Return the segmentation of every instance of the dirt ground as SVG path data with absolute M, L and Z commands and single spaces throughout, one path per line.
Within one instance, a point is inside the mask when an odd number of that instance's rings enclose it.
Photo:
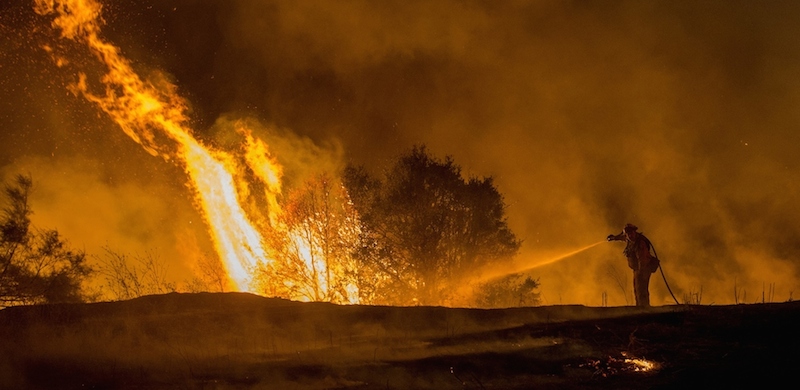
M 123 302 L 5 308 L 0 314 L 0 388 L 59 389 L 574 389 L 639 389 L 755 386 L 767 388 L 797 381 L 800 310 L 799 302 L 720 306 L 663 306 L 645 310 L 629 307 L 554 306 L 488 310 L 430 307 L 339 306 L 325 303 L 300 303 L 239 293 L 216 294 L 171 294 L 145 297 Z

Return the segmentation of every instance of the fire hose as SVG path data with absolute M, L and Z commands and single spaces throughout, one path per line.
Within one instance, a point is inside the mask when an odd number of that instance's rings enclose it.
M 661 261 L 658 256 L 655 248 L 651 242 L 643 234 L 642 236 L 648 244 L 653 251 L 655 258 L 659 259 L 659 264 L 658 269 L 659 269 L 665 284 L 670 294 L 677 305 L 680 305 L 679 301 L 677 300 L 672 291 L 668 283 L 663 270 L 663 266 L 661 265 Z

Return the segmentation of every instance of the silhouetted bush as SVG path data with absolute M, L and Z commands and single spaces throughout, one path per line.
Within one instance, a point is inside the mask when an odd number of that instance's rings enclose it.
M 71 250 L 56 230 L 40 229 L 31 226 L 30 215 L 33 213 L 29 204 L 29 196 L 33 185 L 31 177 L 18 174 L 12 183 L 6 185 L 5 192 L 7 201 L 0 220 L 0 306 L 8 306 L 43 303 L 64 303 L 85 301 L 88 297 L 82 287 L 83 282 L 92 271 L 85 263 L 86 256 L 84 252 Z

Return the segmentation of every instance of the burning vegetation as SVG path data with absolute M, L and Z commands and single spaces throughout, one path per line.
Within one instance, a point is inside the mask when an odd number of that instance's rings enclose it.
M 143 79 L 118 48 L 103 38 L 101 6 L 97 1 L 37 1 L 35 11 L 49 18 L 68 46 L 48 45 L 44 47 L 58 67 L 70 67 L 75 46 L 89 53 L 103 70 L 97 75 L 76 66 L 71 92 L 86 99 L 107 114 L 125 134 L 152 155 L 183 168 L 196 205 L 204 219 L 222 267 L 216 267 L 213 260 L 199 256 L 205 267 L 218 270 L 206 273 L 208 283 L 194 283 L 196 289 L 215 284 L 219 290 L 246 291 L 294 300 L 345 303 L 410 305 L 510 305 L 535 304 L 538 281 L 511 277 L 497 283 L 478 279 L 477 271 L 509 261 L 519 250 L 520 242 L 506 224 L 505 204 L 491 177 L 464 179 L 460 167 L 449 157 L 441 161 L 431 155 L 425 146 L 416 146 L 401 156 L 379 176 L 364 167 L 351 166 L 339 171 L 320 171 L 294 180 L 295 186 L 284 188 L 284 170 L 265 139 L 247 120 L 233 120 L 225 131 L 228 142 L 223 146 L 197 138 L 191 124 L 187 102 L 177 93 L 177 87 L 158 74 Z M 158 281 L 156 290 L 137 287 L 137 270 L 126 262 L 126 256 L 106 247 L 103 276 L 120 288 L 112 289 L 117 297 L 136 297 L 135 291 L 175 291 L 175 284 L 165 283 L 151 254 L 144 257 L 141 270 Z M 4 223 L 12 224 L 21 219 L 9 208 Z M 5 243 L 14 239 L 9 235 L 3 235 Z
M 36 176 L 19 175 L 7 184 L 0 224 L 0 382 L 2 388 L 104 387 L 119 388 L 185 387 L 242 388 L 613 388 L 782 385 L 794 370 L 793 348 L 791 340 L 800 322 L 798 303 L 762 304 L 774 298 L 774 283 L 760 296 L 761 305 L 701 306 L 703 287 L 685 297 L 686 305 L 643 308 L 554 305 L 532 308 L 540 302 L 539 282 L 526 271 L 577 255 L 604 242 L 588 244 L 599 227 L 631 205 L 643 208 L 668 199 L 669 209 L 692 213 L 708 205 L 665 192 L 652 203 L 638 204 L 638 194 L 618 198 L 619 192 L 632 193 L 626 180 L 612 178 L 610 166 L 633 175 L 645 171 L 653 182 L 668 178 L 688 190 L 706 178 L 687 178 L 680 172 L 697 172 L 698 165 L 681 161 L 678 150 L 664 158 L 641 147 L 652 135 L 627 143 L 622 159 L 639 149 L 652 158 L 634 170 L 604 153 L 599 135 L 572 143 L 556 136 L 537 150 L 561 143 L 577 149 L 552 151 L 551 170 L 519 186 L 561 177 L 566 167 L 580 172 L 550 198 L 533 194 L 523 207 L 539 206 L 536 216 L 560 227 L 533 239 L 545 241 L 564 233 L 563 227 L 585 222 L 587 233 L 568 237 L 560 243 L 576 244 L 544 261 L 514 260 L 522 244 L 506 221 L 506 204 L 493 179 L 467 176 L 450 156 L 439 160 L 422 144 L 409 149 L 383 167 L 318 163 L 309 158 L 311 170 L 300 170 L 290 162 L 309 157 L 284 153 L 278 130 L 247 118 L 222 118 L 204 133 L 189 102 L 165 73 L 144 71 L 106 37 L 101 4 L 95 0 L 35 0 L 35 12 L 61 36 L 35 44 L 51 65 L 70 76 L 69 98 L 91 107 L 143 155 L 179 174 L 192 198 L 175 200 L 155 190 L 155 199 L 164 204 L 187 203 L 197 211 L 212 248 L 206 253 L 187 243 L 195 277 L 182 286 L 170 281 L 157 253 L 128 254 L 107 246 L 94 256 L 72 248 L 57 231 L 33 225 L 30 198 Z M 582 303 L 589 302 L 588 294 L 597 294 L 598 266 L 585 261 L 566 265 L 560 277 Z M 506 100 L 505 84 L 477 102 L 504 114 L 529 104 L 530 100 Z M 714 238 L 729 227 L 707 234 L 671 226 L 668 236 L 725 248 L 725 241 Z M 485 52 L 479 65 L 495 75 L 458 91 L 484 90 L 508 62 Z M 580 97 L 571 74 L 551 73 L 570 82 L 547 86 L 537 115 L 551 109 L 552 91 L 568 90 Z M 528 90 L 520 75 L 531 72 L 526 63 L 501 75 Z M 727 255 L 738 249 L 734 262 L 762 258 L 760 251 L 734 246 Z M 608 272 L 627 302 L 626 281 L 611 267 Z M 686 272 L 701 278 L 707 263 L 701 255 Z M 661 176 L 652 174 L 665 166 L 660 158 L 686 166 Z M 580 121 L 543 130 L 574 137 L 570 126 L 580 127 Z M 791 275 L 795 267 L 785 264 L 761 275 Z M 755 203 L 741 200 L 742 212 L 718 225 L 733 224 Z M 92 277 L 104 278 L 106 290 L 86 289 Z M 610 210 L 604 217 L 587 217 L 598 204 Z M 589 158 L 579 160 L 579 143 L 591 144 Z M 506 156 L 515 166 L 512 181 L 528 168 Z M 734 279 L 735 303 L 747 296 Z M 777 260 L 790 257 L 793 246 L 785 245 Z M 493 117 L 465 116 L 485 125 Z M 319 4 L 299 3 L 303 14 Z M 516 130 L 527 128 L 522 123 L 503 123 Z M 530 145 L 528 136 L 508 140 Z M 335 2 L 337 7 L 354 7 L 353 2 Z M 482 22 L 467 27 L 486 32 Z M 370 19 L 371 14 L 355 15 L 355 21 Z M 175 230 L 190 230 L 191 219 Z M 764 267 L 756 261 L 744 271 Z M 571 99 L 565 113 L 577 110 Z M 602 291 L 602 306 L 607 306 L 607 291 Z M 0 33 L 13 30 L 0 22 Z M 653 86 L 649 73 L 642 85 Z

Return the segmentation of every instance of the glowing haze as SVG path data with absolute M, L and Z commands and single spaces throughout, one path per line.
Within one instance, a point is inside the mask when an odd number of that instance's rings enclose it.
M 438 156 L 451 155 L 470 175 L 491 175 L 508 203 L 509 226 L 524 242 L 515 264 L 540 279 L 543 303 L 620 304 L 631 303 L 631 275 L 621 254 L 622 243 L 603 243 L 566 257 L 633 222 L 653 241 L 677 297 L 702 295 L 702 303 L 731 303 L 746 292 L 746 302 L 756 302 L 774 285 L 774 301 L 795 299 L 800 286 L 800 168 L 799 51 L 800 4 L 793 2 L 670 1 L 534 2 L 395 1 L 119 0 L 102 6 L 103 30 L 50 28 L 51 18 L 35 15 L 29 0 L 7 0 L 0 8 L 0 94 L 0 165 L 4 176 L 29 171 L 39 187 L 32 200 L 36 223 L 58 229 L 71 243 L 94 253 L 104 244 L 133 252 L 155 247 L 172 264 L 172 276 L 179 280 L 191 272 L 197 254 L 223 247 L 226 239 L 205 231 L 214 211 L 253 217 L 248 195 L 272 199 L 318 168 L 334 172 L 345 163 L 365 164 L 376 172 L 400 152 L 420 142 Z M 204 160 L 215 184 L 233 180 L 233 192 L 212 195 L 237 197 L 241 202 L 209 210 L 192 173 L 190 158 Z M 113 66 L 97 65 L 115 57 L 123 61 L 119 76 L 134 76 L 131 88 L 143 87 L 141 101 L 119 81 L 104 78 Z M 243 186 L 228 164 L 246 167 L 259 178 L 260 186 Z M 672 302 L 657 274 L 650 283 L 654 305 Z M 263 257 L 254 243 L 232 264 L 244 268 Z M 126 118 L 121 104 L 131 104 L 153 115 Z M 261 224 L 273 220 L 278 207 L 268 207 Z M 97 11 L 77 15 L 90 26 Z M 227 239 L 247 239 L 245 227 Z M 86 50 L 92 33 L 99 47 Z M 179 163 L 169 165 L 151 152 Z M 256 156 L 272 156 L 265 166 Z

